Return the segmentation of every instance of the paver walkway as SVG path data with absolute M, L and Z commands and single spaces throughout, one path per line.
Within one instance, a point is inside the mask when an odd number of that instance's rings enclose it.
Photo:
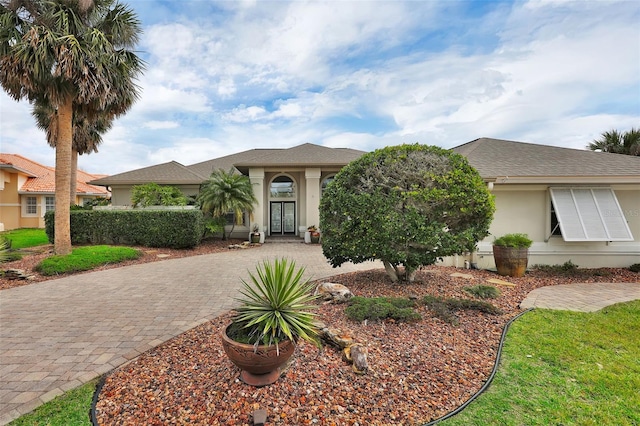
M 259 248 L 168 260 L 72 276 L 0 291 L 0 426 L 5 424 L 68 390 L 79 386 L 154 347 L 232 308 L 242 279 L 248 279 L 248 271 L 254 271 L 258 262 L 279 257 L 293 258 L 298 266 L 305 266 L 308 276 L 318 279 L 346 272 L 382 267 L 382 263 L 346 264 L 336 270 L 328 264 L 319 246 L 296 243 L 268 243 Z
M 526 309 L 535 307 L 541 308 L 587 312 L 594 312 L 613 304 L 640 299 L 640 283 L 578 283 L 580 284 L 558 285 L 538 288 L 530 292 L 520 305 L 521 308 Z
M 306 267 L 308 276 L 319 279 L 342 273 L 383 267 L 379 262 L 356 265 L 348 264 L 334 270 L 327 262 L 319 246 L 290 243 L 268 243 L 259 248 L 169 260 L 83 274 L 0 291 L 0 426 L 69 390 L 79 386 L 175 336 L 207 321 L 232 308 L 242 279 L 248 278 L 248 271 L 254 271 L 258 262 L 285 256 Z M 640 298 L 640 284 L 619 284 L 587 284 L 561 285 L 536 289 L 530 293 L 520 306 L 592 311 L 611 304 Z

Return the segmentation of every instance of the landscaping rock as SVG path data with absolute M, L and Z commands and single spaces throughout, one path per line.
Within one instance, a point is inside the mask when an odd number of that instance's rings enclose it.
M 345 286 L 341 284 L 335 283 L 325 282 L 318 285 L 316 289 L 314 294 L 321 296 L 322 299 L 335 302 L 340 303 L 346 302 L 354 296 L 350 289 Z

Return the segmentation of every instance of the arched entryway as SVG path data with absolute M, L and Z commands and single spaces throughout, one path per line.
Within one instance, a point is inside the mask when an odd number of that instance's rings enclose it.
M 278 175 L 271 181 L 270 186 L 269 219 L 270 217 L 269 229 L 270 235 L 274 236 L 283 235 L 296 235 L 296 208 L 297 194 L 295 181 L 290 176 L 284 175 Z

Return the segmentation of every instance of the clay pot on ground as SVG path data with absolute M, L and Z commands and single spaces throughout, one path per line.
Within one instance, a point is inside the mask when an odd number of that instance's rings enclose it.
M 295 344 L 289 340 L 282 341 L 277 345 L 256 345 L 236 342 L 227 335 L 228 326 L 221 332 L 223 349 L 233 364 L 241 369 L 240 378 L 244 383 L 254 386 L 264 386 L 269 385 L 277 381 L 281 373 L 281 368 L 289 359 L 293 355 L 295 348 Z
M 528 256 L 529 248 L 524 248 L 506 247 L 493 245 L 494 258 L 498 274 L 503 276 L 518 277 L 524 277 L 528 264 Z

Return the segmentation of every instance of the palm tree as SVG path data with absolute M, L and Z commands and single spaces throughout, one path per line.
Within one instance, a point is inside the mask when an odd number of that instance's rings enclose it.
M 631 130 L 623 133 L 621 133 L 616 130 L 607 131 L 603 133 L 600 139 L 595 140 L 588 145 L 588 148 L 593 151 L 598 151 L 636 156 L 640 156 L 640 128 L 638 129 L 632 128 Z
M 244 212 L 252 213 L 254 205 L 258 202 L 254 194 L 252 185 L 250 181 L 249 177 L 236 173 L 233 168 L 227 172 L 221 169 L 212 173 L 208 180 L 202 184 L 197 200 L 204 212 L 211 213 L 213 217 L 223 217 L 232 211 L 234 218 L 233 225 L 229 233 L 230 236 L 236 224 L 241 224 Z M 226 234 L 223 227 L 223 239 L 226 239 Z
M 90 120 L 101 114 L 114 117 L 124 114 L 137 98 L 139 89 L 133 81 L 143 69 L 143 63 L 130 49 L 137 43 L 142 26 L 131 9 L 113 0 L 0 0 L 0 83 L 6 92 L 16 100 L 26 99 L 31 102 L 49 105 L 55 110 L 57 138 L 55 144 L 56 191 L 55 198 L 56 205 L 54 250 L 58 254 L 68 254 L 71 250 L 69 220 L 74 114 L 80 114 Z
M 73 131 L 70 186 L 70 203 L 73 204 L 76 198 L 77 176 L 77 165 L 78 155 L 89 154 L 93 152 L 98 152 L 98 146 L 102 141 L 102 134 L 106 133 L 112 126 L 112 121 L 104 114 L 95 118 L 94 120 L 90 120 L 80 112 L 74 112 L 73 119 Z M 45 131 L 48 144 L 55 148 L 58 137 L 58 125 L 57 111 L 54 107 L 44 102 L 35 101 L 32 113 L 36 121 L 37 127 Z

